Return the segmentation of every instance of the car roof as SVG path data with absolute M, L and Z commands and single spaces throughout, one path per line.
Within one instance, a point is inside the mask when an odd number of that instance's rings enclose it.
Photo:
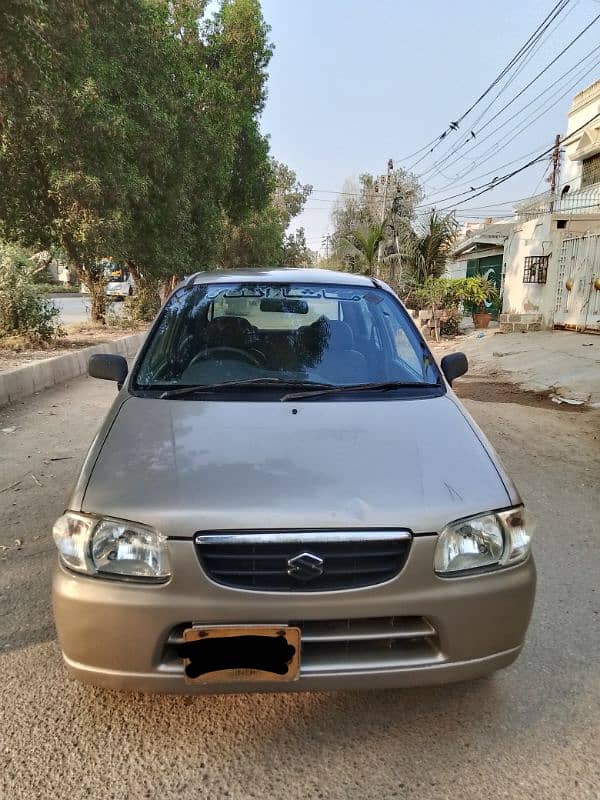
M 246 269 L 224 270 L 199 272 L 192 275 L 185 280 L 184 285 L 190 285 L 220 283 L 268 282 L 277 283 L 309 283 L 360 286 L 372 286 L 377 285 L 373 279 L 367 276 L 340 271 L 312 268 L 244 268 Z

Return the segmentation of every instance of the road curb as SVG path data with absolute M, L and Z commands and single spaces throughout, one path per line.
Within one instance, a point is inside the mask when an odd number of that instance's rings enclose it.
M 85 348 L 71 353 L 54 357 L 8 371 L 0 374 L 0 406 L 31 395 L 86 373 L 89 357 L 95 353 L 118 354 L 128 357 L 135 355 L 146 337 L 146 331 Z

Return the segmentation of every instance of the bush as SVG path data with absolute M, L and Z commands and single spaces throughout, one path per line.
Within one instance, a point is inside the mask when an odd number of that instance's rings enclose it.
M 55 320 L 60 312 L 53 303 L 40 297 L 34 279 L 34 267 L 32 263 L 24 263 L 17 249 L 4 245 L 0 245 L 0 337 L 19 334 L 24 336 L 33 342 L 48 341 L 63 332 Z
M 449 309 L 445 319 L 441 319 L 439 325 L 440 334 L 444 336 L 458 336 L 460 332 L 459 327 L 463 314 L 456 308 L 452 309 Z
M 126 298 L 121 306 L 113 306 L 106 320 L 110 326 L 122 328 L 135 329 L 153 320 L 161 306 L 160 287 L 159 281 L 145 281 L 137 284 L 134 295 Z
M 413 290 L 416 301 L 421 308 L 456 309 L 462 301 L 463 279 L 441 278 L 428 277 L 423 284 Z
M 80 286 L 62 283 L 53 284 L 43 282 L 45 283 L 36 283 L 36 291 L 40 294 L 65 294 L 80 293 Z
M 484 307 L 485 303 L 496 301 L 498 297 L 498 291 L 494 284 L 484 276 L 477 275 L 464 278 L 447 278 L 443 277 L 435 278 L 429 277 L 422 285 L 412 289 L 412 308 L 423 308 L 456 309 L 463 303 L 467 303 L 476 308 Z

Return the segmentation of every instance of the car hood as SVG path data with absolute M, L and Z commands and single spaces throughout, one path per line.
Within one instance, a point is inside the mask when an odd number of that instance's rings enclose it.
M 189 537 L 199 530 L 284 529 L 387 527 L 407 528 L 417 532 L 436 532 L 451 520 L 511 504 L 511 498 L 485 442 L 451 394 L 435 398 L 417 400 L 266 402 L 176 400 L 130 397 L 120 407 L 102 445 L 100 441 L 80 510 L 133 520 L 155 526 L 167 536 Z

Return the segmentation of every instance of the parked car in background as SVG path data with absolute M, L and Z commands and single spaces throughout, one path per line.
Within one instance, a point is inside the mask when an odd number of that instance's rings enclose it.
M 466 356 L 455 352 L 437 364 L 402 304 L 386 285 L 370 277 L 309 269 L 228 271 L 193 275 L 171 295 L 159 314 L 131 370 L 121 356 L 97 355 L 90 360 L 89 375 L 116 381 L 120 391 L 87 456 L 67 509 L 53 527 L 59 558 L 53 582 L 54 611 L 60 643 L 69 672 L 80 680 L 108 687 L 167 692 L 263 691 L 408 686 L 472 679 L 510 665 L 521 651 L 534 600 L 535 576 L 529 521 L 519 495 L 486 439 L 451 390 L 452 381 L 467 371 Z
M 105 287 L 105 294 L 109 297 L 117 299 L 123 299 L 134 294 L 135 285 L 129 270 L 123 267 L 111 264 L 105 268 L 105 277 L 107 281 Z M 81 290 L 84 294 L 89 294 L 89 289 L 82 283 Z

